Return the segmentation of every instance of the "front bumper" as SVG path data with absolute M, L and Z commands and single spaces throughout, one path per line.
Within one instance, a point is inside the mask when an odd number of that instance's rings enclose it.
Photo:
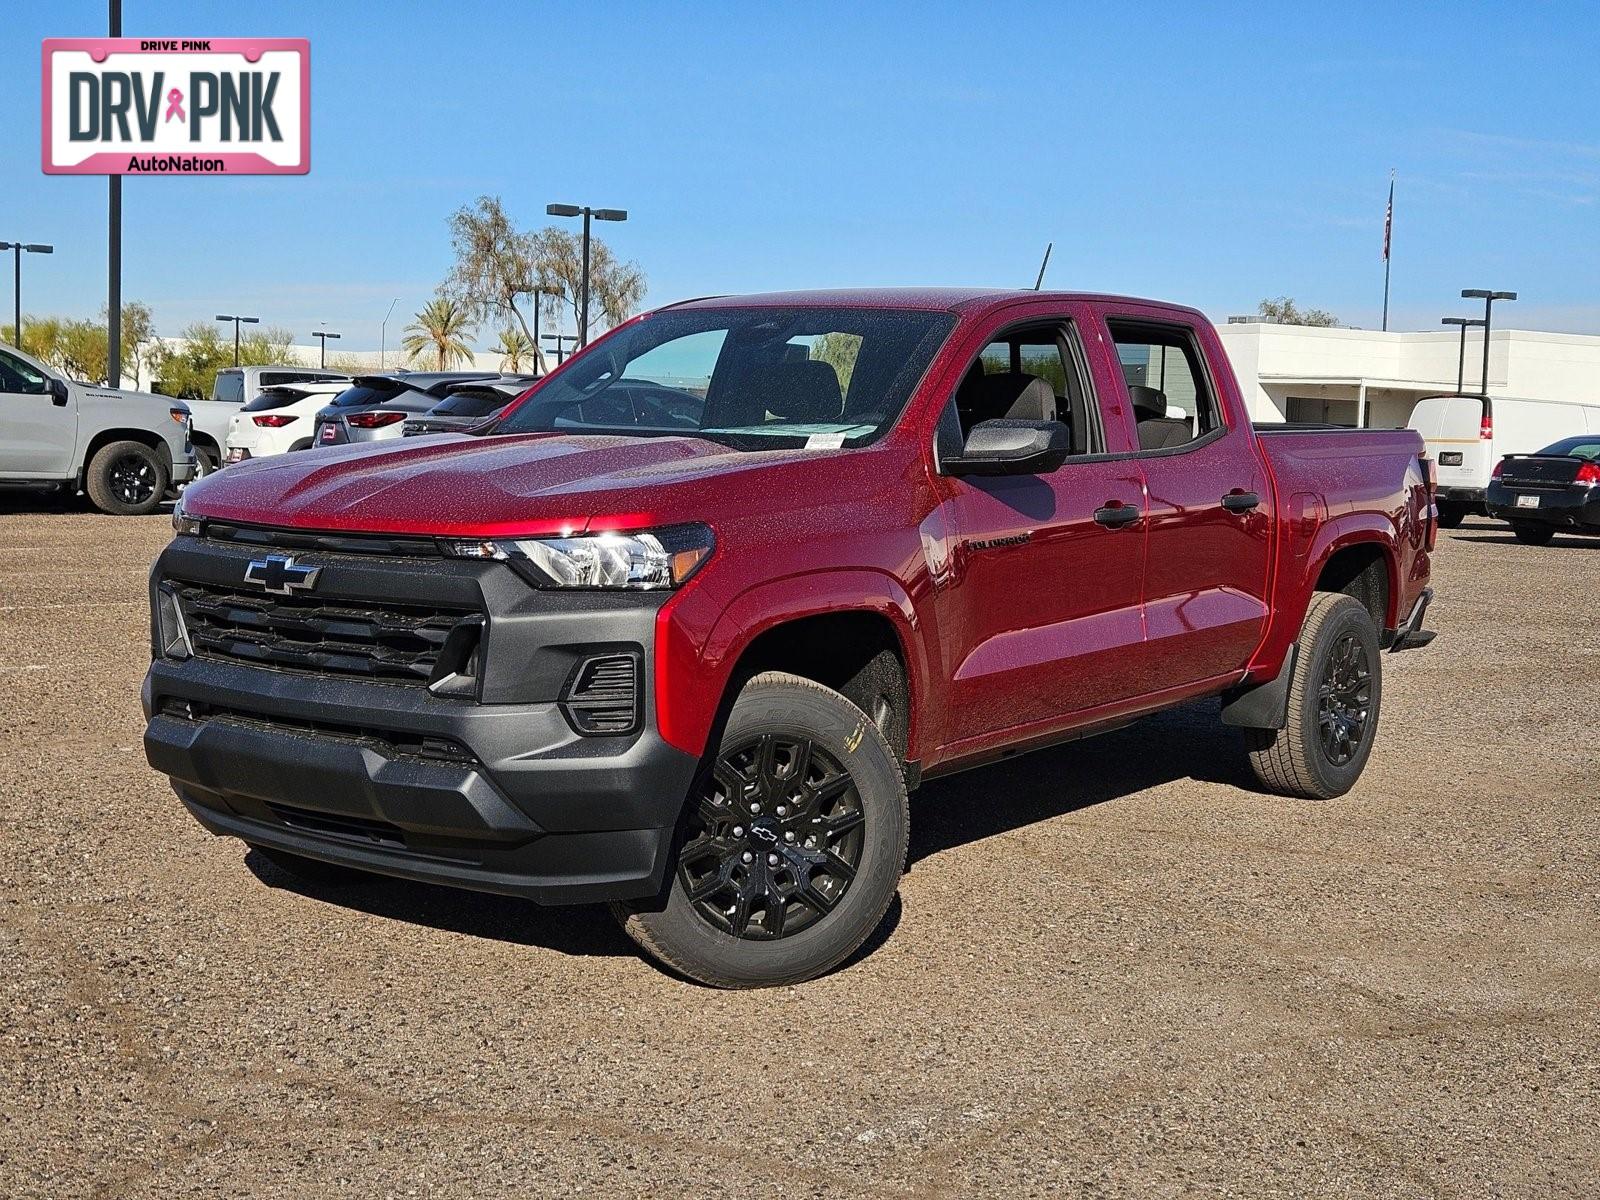
M 324 565 L 323 581 L 342 603 L 366 586 L 422 596 L 443 587 L 481 594 L 485 608 L 483 690 L 494 703 L 435 695 L 425 687 L 270 668 L 211 655 L 154 659 L 144 684 L 145 753 L 205 829 L 256 844 L 398 877 L 526 897 L 544 903 L 578 903 L 647 896 L 661 890 L 674 830 L 699 762 L 658 737 L 647 686 L 640 731 L 620 737 L 576 734 L 558 702 L 569 665 L 595 649 L 636 648 L 647 681 L 660 594 L 566 595 L 530 589 L 501 564 L 427 563 L 426 570 L 297 553 L 300 561 Z M 252 550 L 202 548 L 202 539 L 179 538 L 158 563 L 154 577 L 237 576 Z
M 1486 491 L 1486 506 L 1490 517 L 1514 523 L 1544 525 L 1581 532 L 1600 533 L 1600 487 L 1552 489 L 1513 488 L 1496 481 Z M 1518 495 L 1538 495 L 1539 505 L 1531 508 L 1517 506 Z

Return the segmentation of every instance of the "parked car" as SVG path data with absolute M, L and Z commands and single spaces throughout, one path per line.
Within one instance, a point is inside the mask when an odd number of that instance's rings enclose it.
M 331 399 L 347 389 L 347 383 L 339 381 L 307 381 L 298 383 L 270 386 L 239 408 L 231 419 L 226 438 L 226 464 L 233 465 L 246 460 L 309 448 L 313 443 L 315 414 Z
M 287 365 L 228 367 L 217 372 L 209 399 L 187 401 L 193 414 L 194 429 L 193 434 L 197 460 L 197 479 L 216 469 L 224 462 L 226 442 L 233 422 L 242 405 L 252 400 L 267 388 L 285 384 L 314 381 L 349 383 L 350 377 L 344 373 Z
M 444 398 L 422 415 L 406 420 L 403 424 L 404 436 L 451 432 L 464 432 L 482 427 L 498 416 L 514 401 L 528 390 L 541 377 L 534 375 L 511 375 L 489 380 L 463 382 L 449 385 Z
M 442 399 L 450 385 L 466 380 L 496 379 L 495 372 L 459 372 L 411 373 L 396 375 L 366 375 L 354 377 L 350 387 L 317 413 L 315 424 L 315 446 L 325 446 L 395 439 L 403 436 L 402 424 L 408 418 L 428 411 Z
M 1486 495 L 1489 516 L 1509 522 L 1518 541 L 1539 545 L 1548 544 L 1557 532 L 1600 535 L 1600 426 L 1595 432 L 1562 439 L 1531 454 L 1508 455 L 1495 466 Z
M 795 983 L 837 966 L 878 927 L 895 893 L 908 848 L 908 794 L 921 780 L 1109 728 L 1199 697 L 1219 696 L 1263 787 L 1285 796 L 1334 798 L 1357 783 L 1380 727 L 1384 652 L 1422 644 L 1436 521 L 1422 439 L 1414 430 L 1256 430 L 1214 327 L 1197 310 L 1149 301 L 1039 292 L 866 290 L 701 299 L 632 319 L 582 351 L 499 420 L 493 436 L 337 449 L 223 473 L 190 490 L 152 575 L 154 659 L 143 689 L 146 755 L 205 828 L 244 839 L 289 872 L 323 877 L 348 868 L 558 902 L 608 901 L 641 947 L 691 977 L 725 987 Z M 608 407 L 610 386 L 651 386 L 658 403 Z M 1151 377 L 1184 402 L 1177 417 Z
M 1428 455 L 1438 464 L 1440 526 L 1448 528 L 1458 527 L 1466 515 L 1486 513 L 1485 496 L 1493 467 L 1507 455 L 1528 454 L 1558 438 L 1600 431 L 1600 405 L 1496 396 L 1452 395 L 1423 398 L 1415 406 L 1407 425 L 1423 434 Z
M 190 410 L 186 403 L 155 395 L 88 384 L 66 378 L 16 348 L 0 347 L 0 484 L 81 488 L 101 511 L 117 515 L 141 515 L 154 511 L 172 486 L 186 483 L 196 471 L 190 437 Z

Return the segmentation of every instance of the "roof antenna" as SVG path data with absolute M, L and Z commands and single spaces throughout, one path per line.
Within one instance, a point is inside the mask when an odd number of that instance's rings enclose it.
M 1053 246 L 1053 242 L 1047 244 L 1047 248 L 1033 288 L 1034 291 L 1039 291 L 1047 268 Z

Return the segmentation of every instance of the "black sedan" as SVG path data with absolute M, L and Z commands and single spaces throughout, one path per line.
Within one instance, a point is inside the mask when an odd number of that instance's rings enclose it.
M 1532 454 L 1507 456 L 1494 468 L 1485 498 L 1487 510 L 1492 517 L 1510 522 L 1517 540 L 1536 545 L 1547 544 L 1557 532 L 1600 535 L 1600 432 L 1562 439 Z
M 403 431 L 405 436 L 451 432 L 457 433 L 470 432 L 489 423 L 532 386 L 539 377 L 531 375 L 515 375 L 498 378 L 450 384 L 445 398 L 421 415 L 411 417 L 404 422 Z

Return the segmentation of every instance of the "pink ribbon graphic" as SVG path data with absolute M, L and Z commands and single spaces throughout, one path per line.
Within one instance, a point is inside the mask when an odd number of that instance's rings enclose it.
M 183 94 L 181 90 L 174 88 L 168 94 L 169 105 L 163 122 L 168 122 L 175 117 L 181 121 L 185 121 L 186 117 L 182 106 Z

